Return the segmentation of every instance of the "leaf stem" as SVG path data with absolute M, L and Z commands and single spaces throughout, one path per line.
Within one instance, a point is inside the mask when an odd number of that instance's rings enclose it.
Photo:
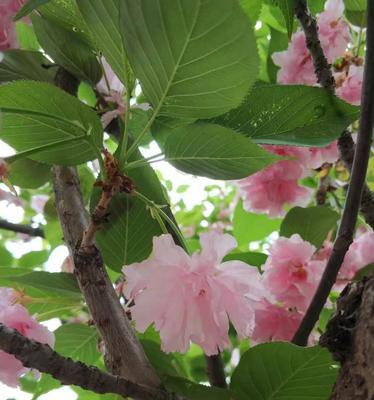
M 137 168 L 142 167 L 150 163 L 156 162 L 165 161 L 165 159 L 157 159 L 165 154 L 161 153 L 157 153 L 159 154 L 156 154 L 147 158 L 142 159 L 132 162 L 131 162 L 126 165 L 126 169 L 128 170 Z
M 128 145 L 129 133 L 129 127 L 130 105 L 130 96 L 128 90 L 126 90 L 125 101 L 125 112 L 124 129 L 121 129 L 122 134 L 120 140 L 117 150 L 117 157 L 119 161 L 120 168 L 122 167 L 125 161 L 127 156 L 126 154 Z M 122 121 L 120 119 L 120 126 L 122 125 Z

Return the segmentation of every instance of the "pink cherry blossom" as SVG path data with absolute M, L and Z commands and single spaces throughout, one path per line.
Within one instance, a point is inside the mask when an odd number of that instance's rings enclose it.
M 349 103 L 355 105 L 359 105 L 361 100 L 361 92 L 363 77 L 363 66 L 357 66 L 353 64 L 349 67 L 349 71 L 346 77 L 344 72 L 343 81 L 341 86 L 337 87 L 336 92 L 338 96 Z M 341 76 L 337 79 L 339 80 Z
M 297 159 L 306 169 L 316 169 L 320 167 L 325 163 L 334 163 L 338 160 L 339 156 L 338 149 L 336 140 L 327 146 L 323 147 L 306 147 L 294 146 L 272 145 L 264 145 L 263 147 L 268 151 L 275 154 L 288 157 L 293 157 Z
M 310 85 L 315 85 L 317 82 L 311 57 L 306 45 L 305 36 L 301 30 L 292 35 L 291 41 L 287 50 L 280 52 L 274 52 L 272 56 L 274 63 L 280 67 L 277 77 L 277 83 L 288 84 L 296 83 Z
M 266 213 L 271 217 L 284 216 L 285 212 L 284 206 L 288 205 L 293 206 L 306 206 L 311 199 L 312 191 L 309 189 L 298 185 L 298 179 L 305 177 L 305 170 L 298 161 L 290 160 L 282 160 L 242 180 L 238 181 L 240 195 L 243 199 L 243 205 L 246 210 L 259 213 Z
M 319 283 L 324 268 L 325 262 L 312 259 L 312 257 L 315 252 L 315 247 L 308 242 L 304 241 L 297 233 L 288 238 L 281 237 L 271 246 L 270 254 L 264 266 L 264 274 L 262 275 L 264 287 L 270 291 L 277 301 L 281 302 L 286 306 L 292 308 L 296 308 L 300 311 L 305 311 Z
M 20 0 L 2 0 L 0 3 L 0 51 L 9 50 L 7 49 L 19 47 L 16 36 L 15 23 L 13 20 L 13 18 L 24 2 Z
M 255 314 L 255 327 L 251 339 L 251 343 L 257 343 L 273 341 L 290 341 L 297 329 L 302 319 L 303 315 L 296 311 L 291 311 L 285 308 L 275 304 L 273 304 L 266 299 L 263 299 L 257 306 Z
M 278 83 L 289 84 L 296 83 L 310 85 L 315 85 L 317 81 L 315 76 L 313 63 L 306 45 L 304 32 L 300 30 L 292 35 L 290 44 L 287 50 L 273 53 L 272 58 L 275 64 L 280 67 L 277 78 Z M 319 37 L 324 51 L 329 62 L 333 62 L 337 57 L 342 56 L 351 38 L 348 24 L 342 19 L 344 8 L 343 0 L 328 0 L 325 4 L 325 9 L 318 17 Z
M 259 301 L 263 294 L 260 284 L 260 275 L 257 269 L 239 261 L 222 262 L 222 258 L 238 245 L 231 235 L 211 232 L 200 235 L 202 251 L 189 256 L 182 248 L 174 244 L 171 235 L 163 235 L 153 239 L 153 253 L 148 260 L 122 268 L 126 278 L 124 293 L 127 299 L 133 299 L 135 304 L 130 309 L 137 330 L 143 333 L 152 322 L 160 333 L 163 352 L 186 352 L 191 341 L 201 346 L 207 355 L 213 355 L 230 345 L 228 334 L 229 318 L 240 337 L 247 337 L 251 334 L 254 324 L 254 302 Z
M 21 334 L 36 341 L 50 345 L 52 348 L 54 345 L 54 335 L 45 327 L 37 322 L 34 318 L 30 316 L 25 308 L 19 304 L 12 304 L 15 298 L 14 293 L 11 289 L 0 288 L 0 323 L 2 323 L 10 328 L 15 329 Z M 2 351 L 0 351 L 0 381 L 11 387 L 17 387 L 19 377 L 28 372 L 28 368 L 23 367 L 22 363 L 13 356 Z
M 348 24 L 343 20 L 344 4 L 343 0 L 328 0 L 325 4 L 325 9 L 318 17 L 319 36 L 326 56 L 329 62 L 333 62 L 337 58 L 343 55 L 351 38 Z

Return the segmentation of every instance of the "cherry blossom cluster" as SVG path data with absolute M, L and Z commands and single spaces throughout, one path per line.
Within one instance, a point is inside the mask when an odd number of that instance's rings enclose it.
M 240 338 L 248 338 L 254 343 L 276 340 L 291 340 L 318 286 L 333 245 L 329 241 L 319 250 L 296 234 L 289 238 L 281 237 L 274 242 L 261 274 L 257 268 L 236 260 L 222 261 L 227 254 L 237 246 L 235 239 L 230 235 L 211 232 L 202 234 L 200 238 L 202 252 L 189 255 L 180 247 L 176 245 L 170 234 L 154 238 L 152 255 L 145 261 L 129 265 L 123 268 L 126 279 L 123 289 L 136 329 L 143 333 L 152 323 L 160 333 L 162 348 L 165 352 L 187 352 L 191 342 L 199 344 L 207 355 L 213 355 L 230 346 L 228 333 L 230 321 Z M 374 232 L 370 230 L 358 235 L 347 253 L 335 290 L 341 290 L 343 283 L 352 278 L 359 269 L 374 262 Z
M 271 218 L 284 215 L 286 205 L 293 206 L 306 206 L 311 199 L 312 191 L 298 184 L 299 180 L 309 175 L 311 169 L 318 169 L 326 163 L 335 163 L 339 157 L 336 142 L 324 148 L 288 146 L 263 146 L 269 151 L 276 154 L 295 158 L 291 160 L 280 161 L 238 182 L 240 193 L 243 199 L 244 208 L 249 211 L 268 214 Z M 363 73 L 362 60 L 358 57 L 352 57 L 346 50 L 351 38 L 349 27 L 343 18 L 344 6 L 343 0 L 328 0 L 325 4 L 325 9 L 318 17 L 319 35 L 322 47 L 329 62 L 332 63 L 340 56 L 340 62 L 336 63 L 336 94 L 344 100 L 357 106 L 360 102 Z M 299 31 L 293 34 L 287 50 L 272 54 L 273 62 L 280 67 L 277 78 L 278 83 L 287 84 L 295 84 L 316 85 L 317 81 L 314 70 L 312 59 L 306 45 L 305 35 L 303 31 Z
M 17 12 L 18 12 L 24 1 L 22 0 L 2 0 L 0 3 L 0 51 L 8 50 L 9 49 L 18 47 L 18 44 L 16 35 L 15 24 L 13 18 Z
M 30 316 L 27 310 L 20 304 L 16 304 L 17 298 L 16 294 L 12 289 L 0 288 L 0 322 L 8 327 L 16 330 L 21 334 L 29 338 L 50 346 L 53 347 L 55 341 L 54 334 L 47 329 L 47 328 L 36 321 L 34 317 Z M 0 381 L 11 387 L 17 387 L 19 377 L 20 377 L 29 371 L 29 369 L 24 367 L 20 361 L 13 356 L 0 350 Z

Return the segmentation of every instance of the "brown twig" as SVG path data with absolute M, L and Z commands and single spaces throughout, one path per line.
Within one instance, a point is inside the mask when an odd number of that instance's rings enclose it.
M 226 379 L 223 366 L 222 359 L 220 354 L 212 356 L 205 356 L 207 368 L 207 373 L 210 384 L 217 387 L 226 388 L 227 386 Z
M 342 218 L 332 252 L 316 292 L 297 331 L 294 336 L 293 343 L 305 346 L 309 336 L 314 326 L 334 284 L 345 255 L 349 247 L 352 242 L 363 190 L 365 183 L 365 178 L 368 165 L 374 120 L 374 2 L 368 1 L 368 18 L 366 44 L 366 55 L 362 88 L 360 124 L 356 148 L 353 161 L 352 170 L 347 196 Z M 298 3 L 304 3 L 304 1 L 298 1 Z
M 74 259 L 74 271 L 92 317 L 105 345 L 105 357 L 108 368 L 112 373 L 126 378 L 136 383 L 144 384 L 154 387 L 160 386 L 160 380 L 147 358 L 141 345 L 137 339 L 119 301 L 112 284 L 106 272 L 104 264 L 99 252 L 95 247 L 89 252 L 79 250 L 83 234 L 87 229 L 89 221 L 82 198 L 78 176 L 75 168 L 53 166 L 53 181 L 56 203 L 56 207 L 64 234 L 64 238 Z M 66 89 L 77 88 L 71 82 L 75 79 L 61 67 L 57 74 L 58 78 L 57 83 L 60 88 Z
M 115 376 L 104 372 L 93 366 L 88 366 L 84 364 L 62 356 L 51 349 L 48 345 L 39 343 L 20 334 L 17 330 L 11 329 L 0 323 L 0 349 L 15 356 L 26 367 L 34 369 L 51 375 L 58 380 L 64 385 L 76 385 L 84 389 L 92 391 L 99 394 L 112 393 L 139 400 L 170 400 L 177 399 L 176 396 L 161 389 L 135 383 L 118 376 Z
M 26 234 L 30 236 L 36 237 L 40 237 L 44 238 L 45 236 L 43 229 L 39 228 L 34 228 L 29 225 L 19 224 L 12 223 L 5 220 L 0 219 L 0 229 L 2 229 L 12 231 L 18 233 Z

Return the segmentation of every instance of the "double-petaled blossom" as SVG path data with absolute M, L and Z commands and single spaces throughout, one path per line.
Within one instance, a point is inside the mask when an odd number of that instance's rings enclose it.
M 123 271 L 126 277 L 124 292 L 126 298 L 135 301 L 130 310 L 137 330 L 144 332 L 152 323 L 160 333 L 162 348 L 165 352 L 187 352 L 191 341 L 201 346 L 207 355 L 213 355 L 230 345 L 228 334 L 230 320 L 240 337 L 249 337 L 254 327 L 254 303 L 263 297 L 258 270 L 240 261 L 232 261 L 222 262 L 223 257 L 237 245 L 233 237 L 227 234 L 210 233 L 201 234 L 200 240 L 202 251 L 189 256 L 181 247 L 175 245 L 170 234 L 153 238 L 153 254 L 145 261 L 124 267 Z
M 19 0 L 2 0 L 0 3 L 0 51 L 8 50 L 9 49 L 18 47 L 18 44 L 16 34 L 15 23 L 13 20 L 13 18 L 20 8 L 25 1 Z
M 305 169 L 298 161 L 292 160 L 282 160 L 244 179 L 238 181 L 239 190 L 240 194 L 243 199 L 243 206 L 248 211 L 260 213 L 266 213 L 271 217 L 281 216 L 285 214 L 285 206 L 305 206 L 309 203 L 312 194 L 311 190 L 298 184 L 298 180 L 305 176 Z
M 281 237 L 271 246 L 270 254 L 264 266 L 264 272 L 262 276 L 264 287 L 267 288 L 277 301 L 290 308 L 295 308 L 300 311 L 305 311 L 309 304 L 320 281 L 326 262 L 313 259 L 316 248 L 308 242 L 304 241 L 297 233 L 288 238 Z
M 13 304 L 16 299 L 15 293 L 11 290 L 3 288 L 0 288 L 0 322 L 8 327 L 16 330 L 21 334 L 29 338 L 49 345 L 52 347 L 54 346 L 54 335 L 45 327 L 37 322 L 34 318 L 30 316 L 27 310 L 21 304 Z M 0 350 L 0 381 L 11 387 L 18 387 L 18 378 L 30 370 L 23 366 L 21 362 L 14 357 L 14 356 Z
M 301 30 L 292 35 L 291 41 L 287 50 L 280 52 L 275 52 L 272 56 L 274 63 L 280 67 L 278 73 L 277 82 L 285 84 L 296 83 L 310 85 L 315 85 L 317 82 L 311 57 L 306 45 L 305 34 Z M 318 17 L 319 36 L 322 47 L 329 62 L 333 62 L 338 57 L 342 56 L 351 38 L 348 24 L 343 19 L 344 5 L 343 0 L 328 0 L 325 4 L 325 9 Z
M 258 303 L 255 314 L 255 327 L 251 339 L 251 343 L 257 343 L 275 341 L 290 341 L 297 329 L 303 317 L 301 313 L 296 310 L 292 310 L 278 304 L 274 304 L 265 298 Z

